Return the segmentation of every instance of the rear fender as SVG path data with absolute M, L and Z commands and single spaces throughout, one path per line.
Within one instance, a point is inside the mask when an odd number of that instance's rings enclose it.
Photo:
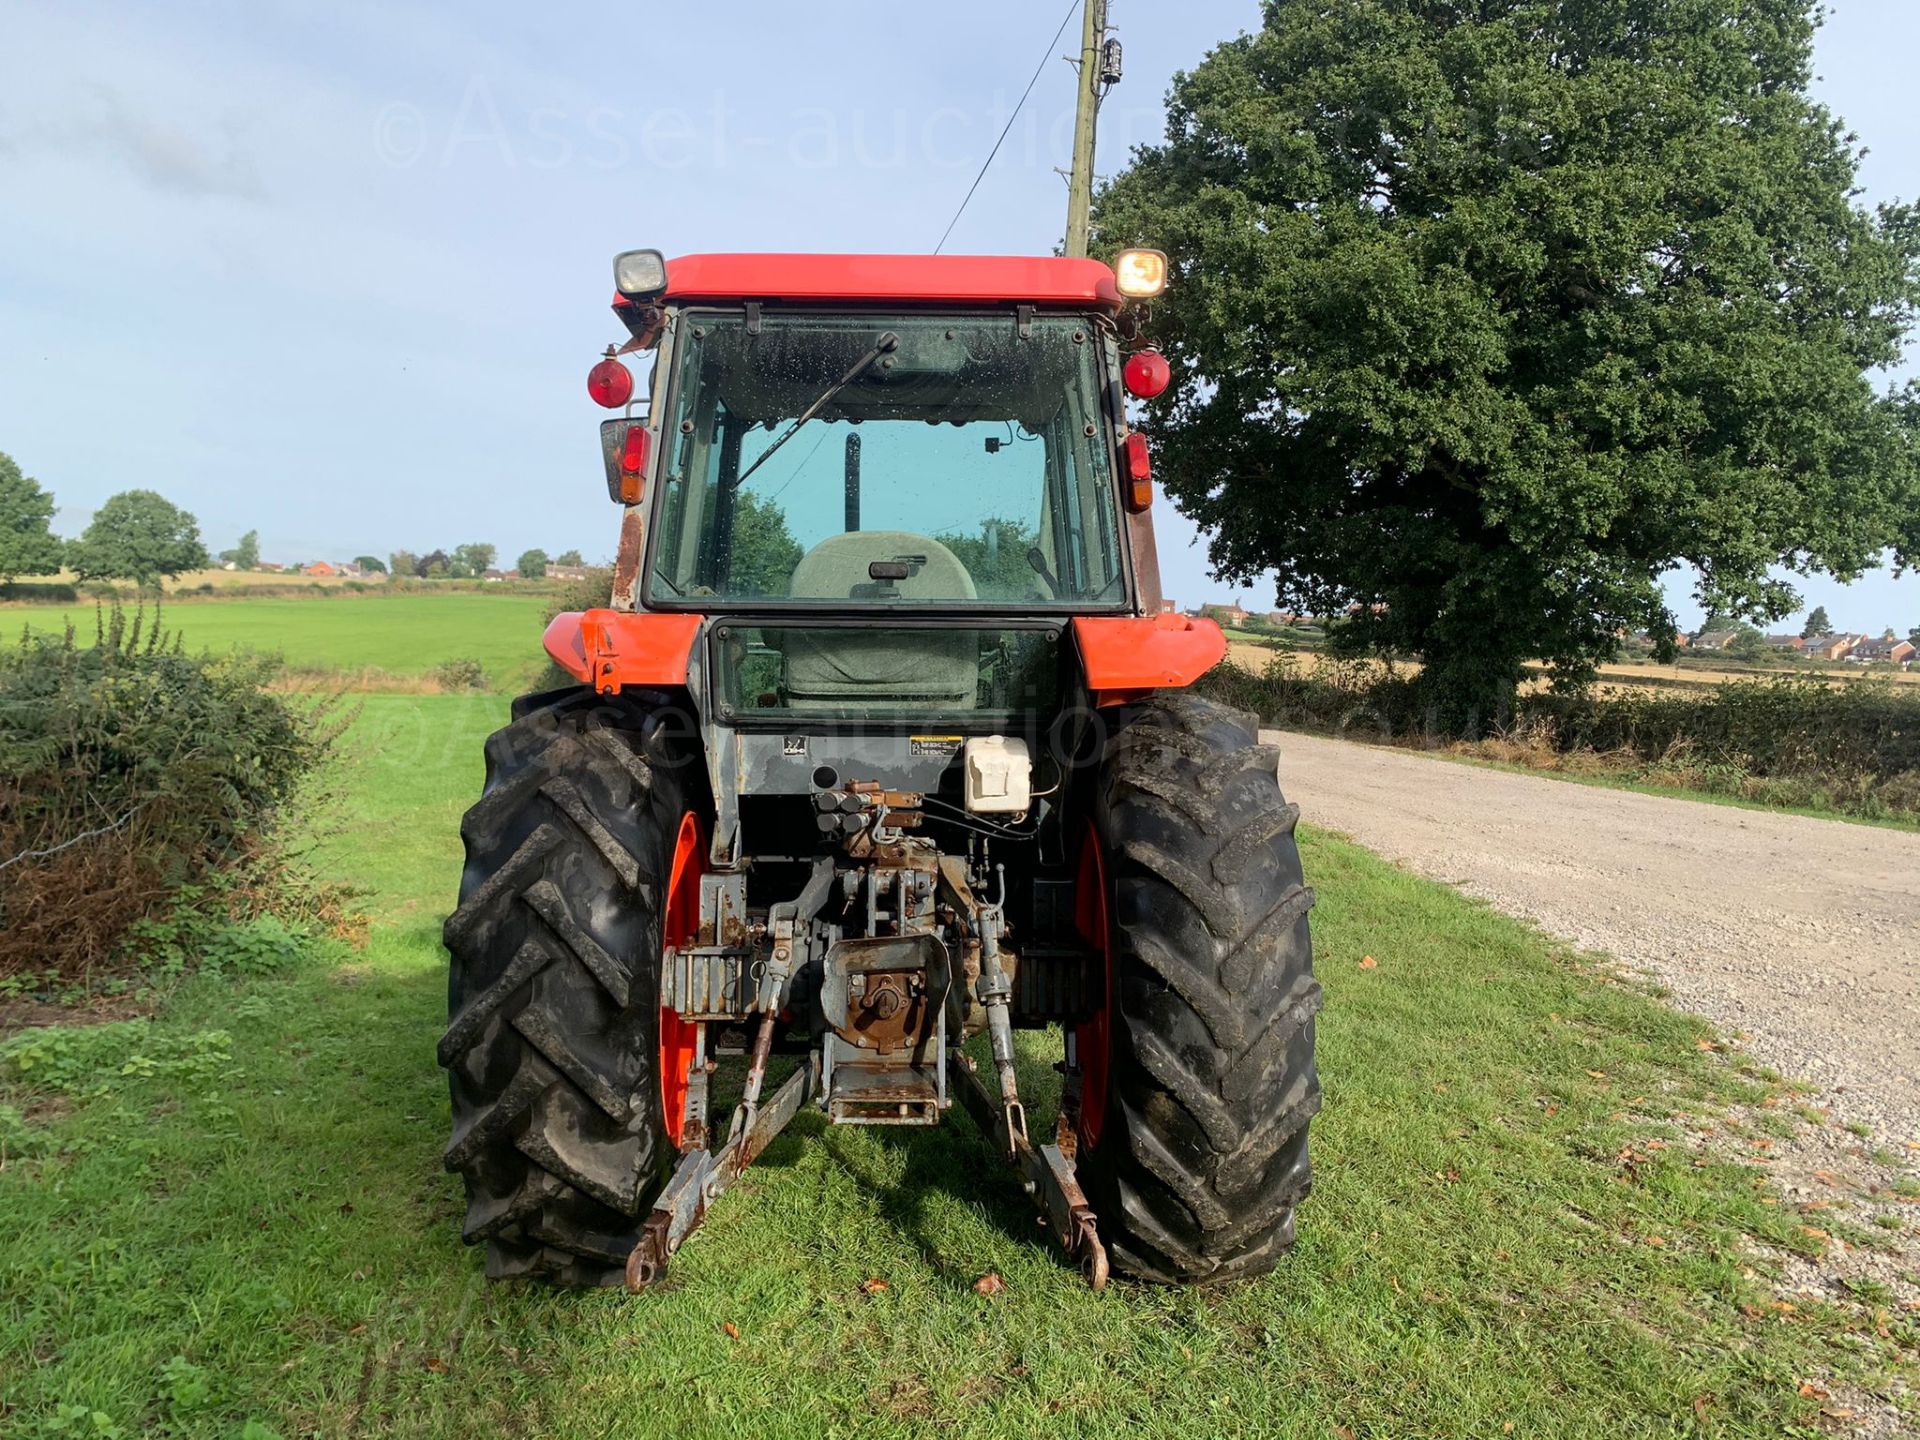
M 690 655 L 705 617 L 692 614 L 653 614 L 594 609 L 581 612 L 562 612 L 551 621 L 542 637 L 545 650 L 560 667 L 601 694 L 614 694 L 626 686 L 681 686 L 687 684 Z
M 1186 688 L 1218 663 L 1226 654 L 1226 638 L 1216 622 L 1167 612 L 1149 617 L 1077 617 L 1071 622 L 1087 685 L 1098 707 L 1127 703 L 1157 689 Z

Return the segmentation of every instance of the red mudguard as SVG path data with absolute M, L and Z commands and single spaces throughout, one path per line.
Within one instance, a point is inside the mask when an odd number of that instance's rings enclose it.
M 1166 613 L 1150 617 L 1076 618 L 1071 622 L 1089 689 L 1100 707 L 1123 704 L 1158 688 L 1185 688 L 1218 663 L 1226 654 L 1226 638 L 1218 625 L 1211 620 Z
M 582 612 L 561 612 L 548 626 L 543 637 L 544 648 L 561 667 L 602 694 L 615 694 L 624 686 L 669 686 L 686 684 L 690 654 L 704 617 L 690 614 L 654 614 L 595 609 Z

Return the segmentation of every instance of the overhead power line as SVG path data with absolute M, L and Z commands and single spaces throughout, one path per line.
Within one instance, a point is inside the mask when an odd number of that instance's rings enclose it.
M 936 255 L 940 253 L 992 163 L 1053 53 L 1082 0 L 1073 0 L 1053 38 L 1049 42 L 1024 92 L 965 195 L 933 251 Z

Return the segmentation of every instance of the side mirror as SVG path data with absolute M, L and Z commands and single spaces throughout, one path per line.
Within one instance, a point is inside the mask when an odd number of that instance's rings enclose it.
M 644 495 L 650 447 L 650 436 L 645 417 L 623 417 L 603 421 L 599 427 L 609 496 L 614 502 L 629 505 L 639 504 Z

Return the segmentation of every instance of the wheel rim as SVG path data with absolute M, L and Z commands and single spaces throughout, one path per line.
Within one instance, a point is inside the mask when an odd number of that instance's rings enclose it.
M 684 947 L 696 938 L 700 916 L 700 879 L 704 869 L 705 841 L 697 814 L 686 812 L 678 830 L 662 916 L 662 963 L 668 947 Z M 697 1025 L 682 1020 L 676 1011 L 662 1003 L 659 1019 L 659 1069 L 664 1125 L 669 1138 L 677 1148 L 682 1145 L 689 1078 L 696 1051 Z
M 1075 1029 L 1076 1052 L 1081 1074 L 1081 1099 L 1078 1129 L 1079 1142 L 1090 1150 L 1097 1145 L 1103 1129 L 1108 1097 L 1111 1033 L 1112 991 L 1109 902 L 1103 852 L 1092 821 L 1086 823 L 1076 869 L 1075 922 L 1080 935 L 1095 953 L 1099 1004 L 1093 1016 Z

